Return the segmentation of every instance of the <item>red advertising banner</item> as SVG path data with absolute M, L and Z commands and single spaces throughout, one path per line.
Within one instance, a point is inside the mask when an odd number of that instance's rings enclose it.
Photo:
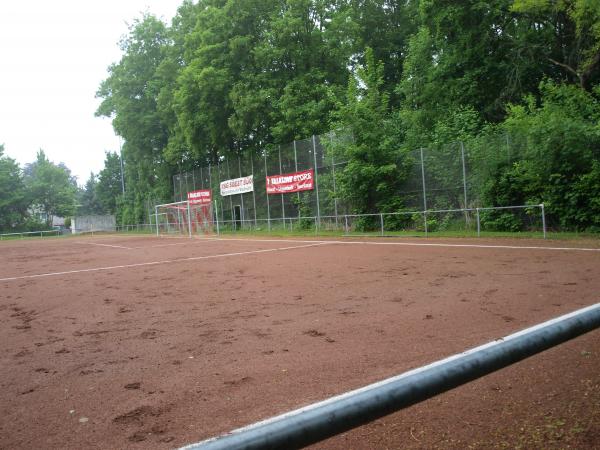
M 314 188 L 314 172 L 313 168 L 308 170 L 299 172 L 269 176 L 266 177 L 266 186 L 267 194 L 276 194 L 297 192 L 311 190 Z
M 205 190 L 199 190 L 188 192 L 187 195 L 188 202 L 191 204 L 197 205 L 210 204 L 212 200 L 212 194 L 210 188 Z

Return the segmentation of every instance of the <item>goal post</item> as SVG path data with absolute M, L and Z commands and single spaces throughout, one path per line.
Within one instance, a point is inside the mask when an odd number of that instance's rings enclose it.
M 156 235 L 187 235 L 191 237 L 194 235 L 214 235 L 214 217 L 211 190 L 201 190 L 188 193 L 188 200 L 165 204 L 155 205 L 156 231 Z
M 191 236 L 191 227 L 190 220 L 189 205 L 187 201 L 183 201 L 166 204 L 155 205 L 156 232 L 157 236 L 162 235 L 173 235 L 177 234 L 182 235 L 186 234 Z

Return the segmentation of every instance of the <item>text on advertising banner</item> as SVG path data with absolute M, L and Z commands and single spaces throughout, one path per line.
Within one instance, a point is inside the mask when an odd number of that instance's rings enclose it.
M 314 188 L 314 169 L 309 169 L 309 170 L 298 172 L 268 176 L 266 178 L 266 186 L 267 194 L 276 194 L 297 192 L 311 190 Z
M 224 181 L 220 183 L 220 192 L 221 196 L 227 196 L 236 194 L 240 194 L 253 191 L 253 175 Z
M 192 191 L 187 193 L 187 197 L 190 204 L 210 204 L 212 199 L 211 189 L 207 189 L 205 190 L 200 190 Z

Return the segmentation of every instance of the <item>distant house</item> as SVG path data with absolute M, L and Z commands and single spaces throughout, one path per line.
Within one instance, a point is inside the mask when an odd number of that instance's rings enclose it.
M 61 217 L 53 216 L 52 222 L 52 226 L 55 227 L 64 227 L 65 225 L 65 218 Z
M 72 218 L 71 227 L 72 233 L 77 234 L 77 233 L 98 232 L 114 232 L 116 229 L 116 220 L 114 215 L 88 215 L 84 216 L 76 216 Z
M 46 212 L 42 211 L 38 206 L 32 205 L 28 211 L 30 216 L 38 221 L 43 223 L 47 223 L 48 216 Z M 52 216 L 52 220 L 51 227 L 64 227 L 65 223 L 65 217 Z

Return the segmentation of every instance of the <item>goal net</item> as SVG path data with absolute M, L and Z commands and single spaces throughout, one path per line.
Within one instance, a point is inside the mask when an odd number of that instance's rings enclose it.
M 155 206 L 156 228 L 157 235 L 214 235 L 214 227 L 212 203 L 204 203 L 200 204 L 186 201 L 172 203 L 159 205 Z

